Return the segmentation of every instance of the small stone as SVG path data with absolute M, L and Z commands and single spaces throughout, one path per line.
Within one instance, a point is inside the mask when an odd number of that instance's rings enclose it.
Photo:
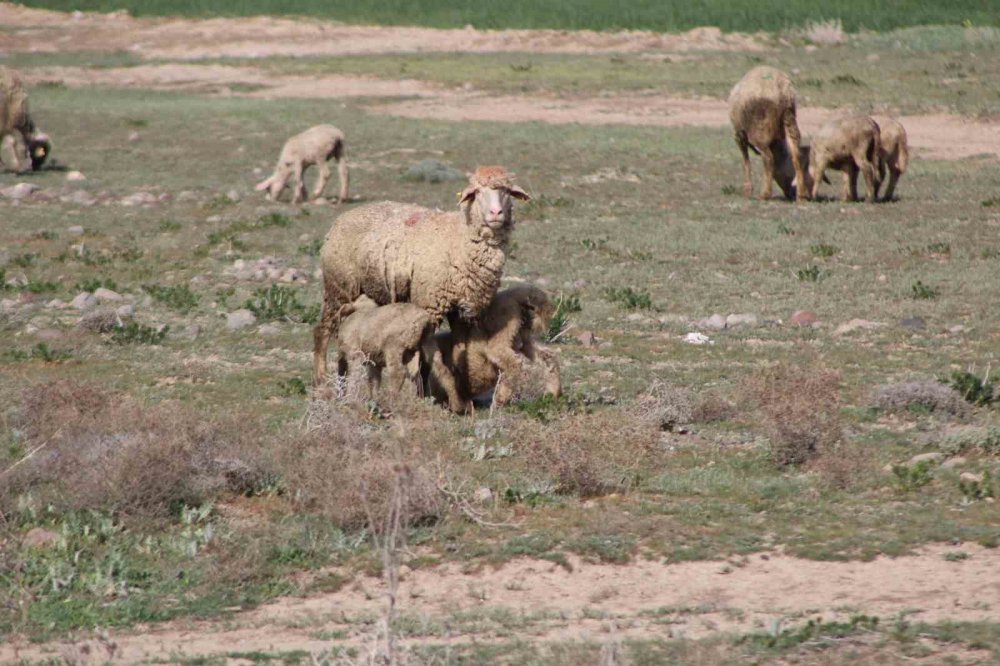
M 714 314 L 709 317 L 698 322 L 699 327 L 717 330 L 721 330 L 726 328 L 726 317 L 720 314 Z
M 819 322 L 819 318 L 815 313 L 810 311 L 798 310 L 793 313 L 790 319 L 790 324 L 794 326 L 807 327 L 813 327 Z
M 85 190 L 77 190 L 69 194 L 60 197 L 60 202 L 78 205 L 88 207 L 95 205 L 98 201 L 96 197 Z
M 876 278 L 878 283 L 886 283 L 888 279 L 886 275 L 882 274 L 881 274 Z
M 185 190 L 177 193 L 176 200 L 179 202 L 186 202 L 193 201 L 197 199 L 197 194 L 194 192 L 189 190 Z
M 725 323 L 727 328 L 732 328 L 737 326 L 746 325 L 752 326 L 757 324 L 758 319 L 756 315 L 751 313 L 745 313 L 743 314 L 731 314 L 726 317 Z
M 53 299 L 46 303 L 44 307 L 55 309 L 60 309 L 66 306 L 66 303 L 60 299 Z
M 97 298 L 89 292 L 80 292 L 70 303 L 71 307 L 78 310 L 86 310 L 96 306 L 98 302 Z
M 206 218 L 206 222 L 210 223 L 214 223 L 219 222 L 223 219 L 221 215 L 213 215 Z
M 714 344 L 714 342 L 705 334 L 698 332 L 691 332 L 683 336 L 682 341 L 689 344 L 698 345 Z
M 940 461 L 945 457 L 943 453 L 939 452 L 929 452 L 916 455 L 907 461 L 906 466 L 913 466 L 922 462 L 936 462 Z
M 0 302 L 0 312 L 10 312 L 14 310 L 19 304 L 17 300 L 11 299 L 2 299 Z
M 916 331 L 926 329 L 927 325 L 925 320 L 919 316 L 912 316 L 914 317 L 905 318 L 900 321 L 900 326 L 906 329 Z
M 28 531 L 22 539 L 22 546 L 26 548 L 46 548 L 57 544 L 60 540 L 60 534 L 54 531 L 39 527 L 35 527 Z
M 128 136 L 128 141 L 130 142 L 134 142 L 140 140 L 141 136 L 141 134 L 137 131 L 131 131 Z
M 271 323 L 267 323 L 262 325 L 258 329 L 258 333 L 262 336 L 272 336 L 281 333 L 281 329 L 278 325 Z
M 300 283 L 306 281 L 306 274 L 299 270 L 294 268 L 289 268 L 282 273 L 279 279 L 281 282 L 288 283 Z
M 21 200 L 30 197 L 34 192 L 40 190 L 39 186 L 29 183 L 23 182 L 0 190 L 0 195 L 13 200 Z
M 74 225 L 76 226 L 71 226 L 67 228 L 67 233 L 71 235 L 82 235 L 85 231 L 83 226 L 79 225 Z
M 127 207 L 146 206 L 158 203 L 159 201 L 157 196 L 148 192 L 137 192 L 122 198 L 119 202 L 121 205 Z
M 92 295 L 99 300 L 97 301 L 104 302 L 113 301 L 115 302 L 123 300 L 123 297 L 115 291 L 101 287 L 96 290 Z
M 241 201 L 242 197 L 240 193 L 234 189 L 227 192 L 226 196 L 229 201 L 233 203 L 237 203 Z
M 312 235 L 308 233 L 303 233 L 298 238 L 299 242 L 306 242 L 311 240 L 312 239 Z
M 589 284 L 588 280 L 580 278 L 572 282 L 572 286 L 576 289 L 583 289 Z
M 954 325 L 948 329 L 949 333 L 954 334 L 958 334 L 964 332 L 966 329 L 966 327 L 962 325 Z
M 227 314 L 227 328 L 231 331 L 236 331 L 256 323 L 256 316 L 249 310 L 243 308 Z
M 487 487 L 481 487 L 474 490 L 473 499 L 476 503 L 483 505 L 490 504 L 493 500 L 493 493 L 491 489 Z
M 833 335 L 838 336 L 843 335 L 858 330 L 871 330 L 883 326 L 883 323 L 862 319 L 853 319 L 840 325 L 834 330 Z
M 941 468 L 946 469 L 951 469 L 965 465 L 967 462 L 967 458 L 960 456 L 955 456 L 948 459 L 941 463 Z
M 86 180 L 86 176 L 81 172 L 77 170 L 74 170 L 67 173 L 66 180 L 72 182 L 77 182 Z
M 116 314 L 120 317 L 124 319 L 130 318 L 134 317 L 135 311 L 135 307 L 131 304 L 126 304 L 119 306 L 116 310 Z
M 589 331 L 584 331 L 576 336 L 577 341 L 582 345 L 586 347 L 591 347 L 595 346 L 596 342 L 596 337 L 593 332 Z
M 984 480 L 984 473 L 977 474 L 969 472 L 964 472 L 960 474 L 959 480 L 964 482 L 969 483 L 981 484 Z

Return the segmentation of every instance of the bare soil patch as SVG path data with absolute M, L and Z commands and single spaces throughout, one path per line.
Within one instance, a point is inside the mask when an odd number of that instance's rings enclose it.
M 816 617 L 845 620 L 857 612 L 889 619 L 905 612 L 909 620 L 932 623 L 941 621 L 970 622 L 994 620 L 993 608 L 1000 604 L 1000 583 L 990 582 L 1000 561 L 1000 550 L 967 545 L 950 547 L 938 545 L 923 548 L 916 556 L 878 559 L 870 562 L 825 562 L 797 559 L 779 554 L 755 555 L 741 562 L 706 561 L 676 564 L 642 561 L 623 566 L 587 563 L 572 557 L 573 572 L 550 562 L 521 559 L 494 570 L 464 571 L 459 563 L 402 573 L 398 611 L 428 619 L 428 627 L 457 613 L 506 609 L 525 618 L 521 631 L 532 640 L 601 640 L 608 622 L 600 617 L 613 618 L 621 637 L 658 635 L 699 639 L 718 635 L 765 631 L 779 620 L 786 628 Z M 368 640 L 366 624 L 379 615 L 385 597 L 381 579 L 365 578 L 338 592 L 305 598 L 288 598 L 219 622 L 172 623 L 147 630 L 114 636 L 122 663 L 243 651 L 320 650 L 334 641 L 319 638 L 321 631 L 347 632 L 343 644 L 364 645 Z M 65 649 L 65 645 L 12 643 L 0 648 L 0 661 L 44 658 Z M 963 561 L 947 561 L 944 554 L 960 549 L 970 556 Z M 462 635 L 477 640 L 496 639 L 490 632 L 477 635 L 474 628 Z M 435 642 L 437 637 L 431 634 L 414 640 Z

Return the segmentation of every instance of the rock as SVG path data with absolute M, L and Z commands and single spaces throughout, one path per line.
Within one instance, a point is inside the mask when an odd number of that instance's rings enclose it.
M 122 198 L 119 202 L 121 205 L 126 207 L 145 206 L 155 204 L 160 201 L 157 196 L 149 192 L 137 192 Z
M 593 332 L 589 331 L 584 331 L 576 336 L 577 341 L 581 344 L 586 347 L 594 347 L 596 343 L 596 337 Z
M 907 467 L 923 462 L 936 462 L 940 461 L 946 456 L 941 452 L 926 452 L 928 453 L 919 454 L 914 456 L 905 463 Z
M 67 233 L 71 235 L 83 235 L 85 230 L 83 226 L 75 225 L 76 226 L 71 226 L 67 228 Z
M 949 333 L 954 334 L 958 334 L 964 332 L 966 329 L 966 327 L 962 325 L 954 325 L 948 329 Z
M 646 319 L 646 317 L 640 313 L 631 313 L 626 316 L 626 320 L 630 322 L 640 322 Z
M 798 310 L 793 313 L 790 319 L 790 324 L 794 326 L 805 327 L 813 327 L 819 322 L 819 318 L 814 312 L 802 310 Z
M 195 201 L 197 198 L 197 194 L 193 191 L 188 190 L 184 190 L 177 194 L 176 199 L 179 202 L 186 202 Z
M 120 318 L 126 319 L 134 317 L 135 309 L 133 305 L 129 304 L 125 304 L 120 306 L 116 309 L 116 313 Z
M 843 335 L 858 330 L 872 330 L 883 326 L 883 323 L 862 319 L 853 319 L 840 325 L 834 330 L 833 335 L 838 336 Z
M 262 336 L 272 336 L 281 333 L 281 328 L 277 325 L 273 323 L 267 323 L 262 325 L 258 329 L 258 333 Z
M 233 189 L 227 192 L 226 196 L 229 201 L 233 203 L 237 203 L 241 201 L 242 198 L 240 193 L 237 190 Z
M 726 317 L 720 314 L 714 314 L 709 317 L 701 320 L 696 324 L 702 328 L 706 328 L 716 330 L 721 330 L 726 328 Z
M 34 192 L 40 190 L 39 186 L 29 183 L 23 182 L 0 190 L 0 195 L 13 200 L 21 200 L 30 197 Z
M 140 140 L 141 136 L 139 132 L 137 131 L 131 131 L 128 136 L 128 141 L 130 142 L 134 142 Z
M 699 332 L 691 332 L 682 337 L 682 341 L 689 344 L 698 345 L 714 344 L 714 342 L 707 336 Z
M 201 334 L 202 328 L 199 324 L 192 324 L 177 332 L 177 337 L 180 338 L 190 340 L 194 340 Z
M 914 317 L 905 318 L 900 321 L 900 326 L 909 330 L 917 331 L 926 329 L 927 323 L 921 316 L 912 316 Z
M 0 302 L 0 312 L 4 313 L 13 311 L 19 304 L 17 300 L 11 299 L 2 299 Z
M 962 482 L 979 484 L 983 483 L 985 477 L 983 473 L 976 474 L 969 472 L 962 472 L 959 478 Z
M 97 298 L 89 292 L 80 292 L 70 303 L 71 307 L 78 310 L 86 310 L 96 306 L 98 302 Z
M 481 487 L 476 489 L 473 495 L 473 500 L 477 503 L 483 505 L 490 504 L 493 500 L 493 493 L 489 487 Z
M 946 469 L 951 469 L 965 465 L 967 462 L 967 458 L 960 456 L 955 456 L 948 459 L 941 463 L 941 468 Z
M 253 325 L 256 321 L 256 316 L 249 310 L 243 308 L 227 314 L 227 328 L 231 331 L 239 330 L 248 326 Z
M 66 178 L 67 181 L 74 182 L 85 181 L 86 177 L 83 173 L 77 170 L 74 170 L 67 173 Z
M 60 202 L 88 207 L 95 205 L 98 201 L 96 197 L 85 190 L 77 190 L 69 194 L 60 197 Z
M 66 306 L 66 303 L 60 299 L 53 299 L 45 304 L 45 307 L 55 309 L 60 309 Z
M 22 539 L 22 546 L 26 548 L 46 548 L 56 545 L 61 540 L 61 535 L 54 531 L 39 527 L 35 527 L 28 531 Z
M 744 313 L 742 314 L 731 314 L 726 317 L 726 327 L 731 328 L 743 325 L 753 326 L 757 324 L 758 320 L 757 315 L 750 313 Z
M 307 275 L 303 272 L 294 268 L 290 268 L 281 273 L 279 280 L 280 282 L 289 283 L 301 283 L 307 281 Z
M 92 295 L 99 300 L 97 301 L 104 302 L 112 301 L 115 302 L 122 301 L 123 297 L 115 291 L 101 287 L 96 290 Z
M 219 222 L 223 219 L 221 215 L 213 215 L 206 218 L 206 222 L 211 223 L 215 223 Z

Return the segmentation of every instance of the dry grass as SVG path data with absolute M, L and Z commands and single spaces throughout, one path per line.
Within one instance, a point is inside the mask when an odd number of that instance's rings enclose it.
M 833 446 L 841 439 L 842 427 L 840 408 L 839 373 L 819 364 L 795 365 L 785 362 L 760 370 L 744 382 L 744 392 L 748 399 L 754 402 L 766 435 L 771 440 L 771 459 L 780 466 L 802 464 Z
M 823 21 L 813 21 L 807 22 L 803 28 L 803 36 L 811 43 L 821 46 L 831 46 L 840 45 L 846 42 L 847 36 L 844 31 L 841 19 L 832 19 Z
M 970 411 L 969 405 L 957 391 L 941 383 L 932 381 L 898 383 L 881 386 L 873 394 L 872 402 L 878 408 L 888 412 L 912 412 L 922 410 L 959 416 L 964 416 Z

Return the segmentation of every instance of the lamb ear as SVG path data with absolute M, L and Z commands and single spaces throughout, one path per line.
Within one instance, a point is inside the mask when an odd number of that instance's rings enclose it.
M 470 185 L 458 195 L 459 203 L 464 203 L 473 200 L 475 196 L 478 191 L 478 187 Z
M 272 182 L 273 178 L 270 177 L 259 183 L 255 187 L 255 191 L 262 191 L 268 188 Z
M 517 186 L 509 186 L 508 191 L 512 197 L 516 198 L 523 201 L 530 201 L 531 197 L 521 188 Z

